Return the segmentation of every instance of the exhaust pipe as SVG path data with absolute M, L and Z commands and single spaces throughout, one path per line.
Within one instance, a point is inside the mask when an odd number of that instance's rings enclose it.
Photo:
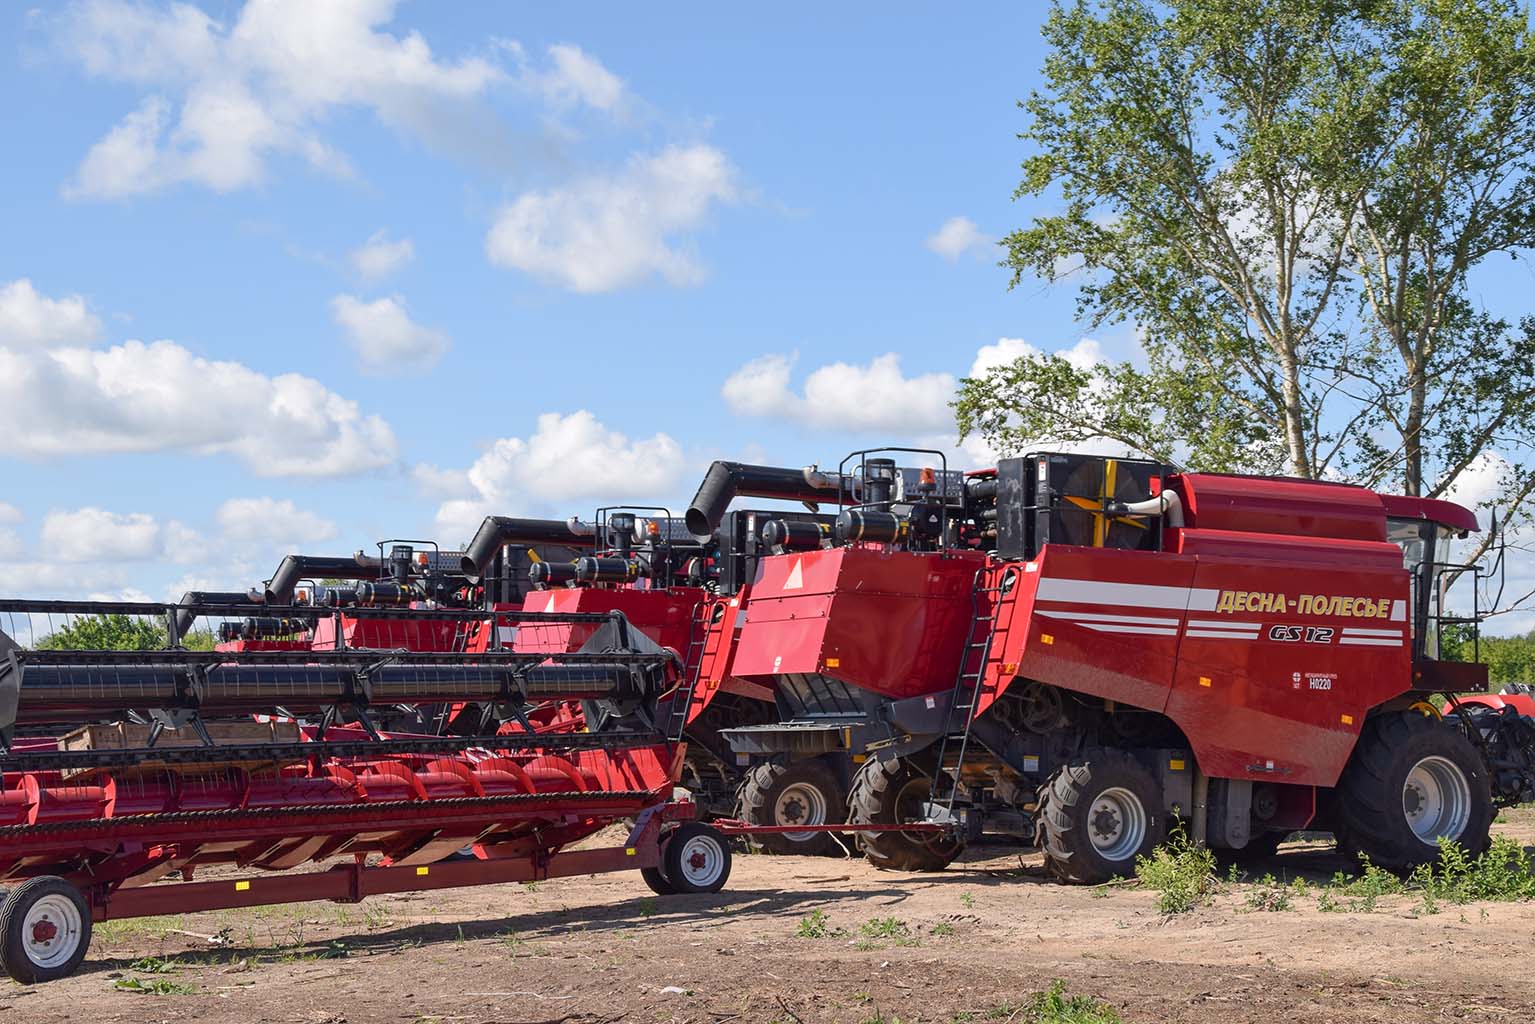
M 812 467 L 801 469 L 759 466 L 726 461 L 714 461 L 685 513 L 686 528 L 702 542 L 707 542 L 717 528 L 731 501 L 737 496 L 776 498 L 813 503 L 837 501 L 839 493 L 838 480 L 836 473 L 823 473 Z
M 463 575 L 476 583 L 481 579 L 501 549 L 511 544 L 526 545 L 550 544 L 578 548 L 595 547 L 595 539 L 591 527 L 573 520 L 569 521 L 529 519 L 494 516 L 487 516 L 462 555 L 461 568 Z

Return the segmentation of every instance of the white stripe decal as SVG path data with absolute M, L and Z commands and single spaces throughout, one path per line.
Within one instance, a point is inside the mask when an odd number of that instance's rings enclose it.
M 1385 637 L 1401 639 L 1403 635 L 1402 630 L 1394 630 L 1370 629 L 1350 627 L 1345 627 L 1343 631 L 1345 636 L 1362 636 Z
M 1399 647 L 1403 646 L 1401 640 L 1394 640 L 1354 637 L 1345 636 L 1338 641 L 1343 645 L 1355 645 Z
M 1054 578 L 1047 577 L 1040 580 L 1036 596 L 1038 601 L 1100 604 L 1113 606 L 1205 611 L 1214 611 L 1218 590 L 1155 585 L 1130 584 L 1091 580 Z
M 1101 632 L 1124 633 L 1139 635 L 1176 637 L 1179 631 L 1175 628 L 1165 628 L 1097 623 L 1079 623 L 1086 628 Z
M 1192 638 L 1213 638 L 1247 640 L 1255 640 L 1259 637 L 1257 632 L 1210 631 L 1205 630 L 1189 629 L 1185 635 Z
M 1054 611 L 1040 610 L 1035 613 L 1044 617 L 1069 620 L 1082 624 L 1088 621 L 1116 622 L 1175 627 L 1180 623 L 1177 618 L 1164 618 L 1118 615 L 1095 613 L 1083 613 L 1068 611 Z
M 1199 620 L 1191 619 L 1188 624 L 1191 628 L 1210 629 L 1228 629 L 1257 630 L 1261 628 L 1261 623 L 1249 622 L 1236 622 L 1220 620 Z

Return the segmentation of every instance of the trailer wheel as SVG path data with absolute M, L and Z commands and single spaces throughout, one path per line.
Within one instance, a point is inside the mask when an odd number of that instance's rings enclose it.
M 822 760 L 812 759 L 786 765 L 771 763 L 760 764 L 749 773 L 740 791 L 738 816 L 749 824 L 775 826 L 836 824 L 847 820 L 847 807 L 841 784 L 829 766 Z M 830 833 L 811 831 L 759 835 L 753 840 L 772 852 L 784 854 L 821 855 L 840 852 Z
M 662 855 L 662 878 L 674 893 L 714 893 L 722 889 L 730 874 L 732 857 L 727 838 L 716 829 L 700 822 L 686 822 L 675 829 L 667 840 Z
M 651 890 L 659 895 L 671 895 L 676 894 L 678 890 L 669 882 L 660 867 L 647 867 L 641 869 L 641 875 L 646 884 Z
M 1057 877 L 1069 882 L 1093 884 L 1133 873 L 1138 858 L 1149 855 L 1164 840 L 1167 828 L 1158 786 L 1152 774 L 1129 754 L 1118 750 L 1093 749 L 1058 771 L 1046 787 L 1041 809 L 1046 864 Z
M 1488 774 L 1478 752 L 1457 727 L 1411 711 L 1383 715 L 1366 724 L 1339 784 L 1340 844 L 1366 855 L 1375 865 L 1400 870 L 1437 860 L 1439 838 L 1455 840 L 1473 857 L 1488 847 L 1493 811 Z
M 922 820 L 931 792 L 932 776 L 904 757 L 884 761 L 870 757 L 856 773 L 850 799 L 850 822 L 854 824 L 895 824 Z M 868 862 L 881 869 L 908 871 L 938 871 L 948 866 L 964 847 L 960 840 L 944 835 L 892 831 L 855 833 Z
M 38 876 L 10 890 L 0 908 L 0 963 L 8 975 L 22 984 L 33 984 L 58 979 L 73 973 L 84 959 L 91 938 L 92 918 L 88 904 L 75 886 L 56 876 Z

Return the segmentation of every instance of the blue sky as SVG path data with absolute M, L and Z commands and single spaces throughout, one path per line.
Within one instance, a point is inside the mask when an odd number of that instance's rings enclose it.
M 171 596 L 187 586 L 244 587 L 268 576 L 282 550 L 340 553 L 400 534 L 459 543 L 482 514 L 585 515 L 603 499 L 686 501 L 711 458 L 833 463 L 853 447 L 892 442 L 952 444 L 952 383 L 977 361 L 1037 350 L 1124 357 L 1134 349 L 1126 331 L 1082 337 L 1070 288 L 1027 284 L 1010 293 L 992 242 L 1038 209 L 1011 199 L 1023 153 L 1019 100 L 1039 81 L 1041 4 L 830 6 L 762 13 L 713 5 L 455 5 L 361 0 L 171 5 L 102 2 L 0 10 L 0 130 L 8 141 L 0 205 L 0 455 L 7 482 L 0 517 L 0 585 L 10 592 Z

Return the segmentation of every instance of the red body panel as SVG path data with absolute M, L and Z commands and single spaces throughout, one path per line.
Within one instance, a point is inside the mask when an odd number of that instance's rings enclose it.
M 916 553 L 861 547 L 837 548 L 761 558 L 733 662 L 731 672 L 750 681 L 768 682 L 775 676 L 800 673 L 828 675 L 859 687 L 897 698 L 932 693 L 952 684 L 972 613 L 971 593 L 977 570 L 985 564 L 983 555 L 967 553 Z
M 1385 541 L 1385 507 L 1376 493 L 1356 486 L 1287 478 L 1257 477 L 1191 473 L 1171 478 L 1170 483 L 1180 494 L 1189 527 L 1307 537 L 1377 541 Z
M 532 592 L 526 596 L 521 610 L 530 612 L 587 613 L 621 612 L 631 624 L 660 645 L 685 655 L 689 645 L 693 611 L 706 594 L 701 588 L 681 587 L 664 590 L 608 589 L 577 587 Z M 523 623 L 518 629 L 516 644 L 517 650 L 572 652 L 578 650 L 600 624 L 569 624 Z

